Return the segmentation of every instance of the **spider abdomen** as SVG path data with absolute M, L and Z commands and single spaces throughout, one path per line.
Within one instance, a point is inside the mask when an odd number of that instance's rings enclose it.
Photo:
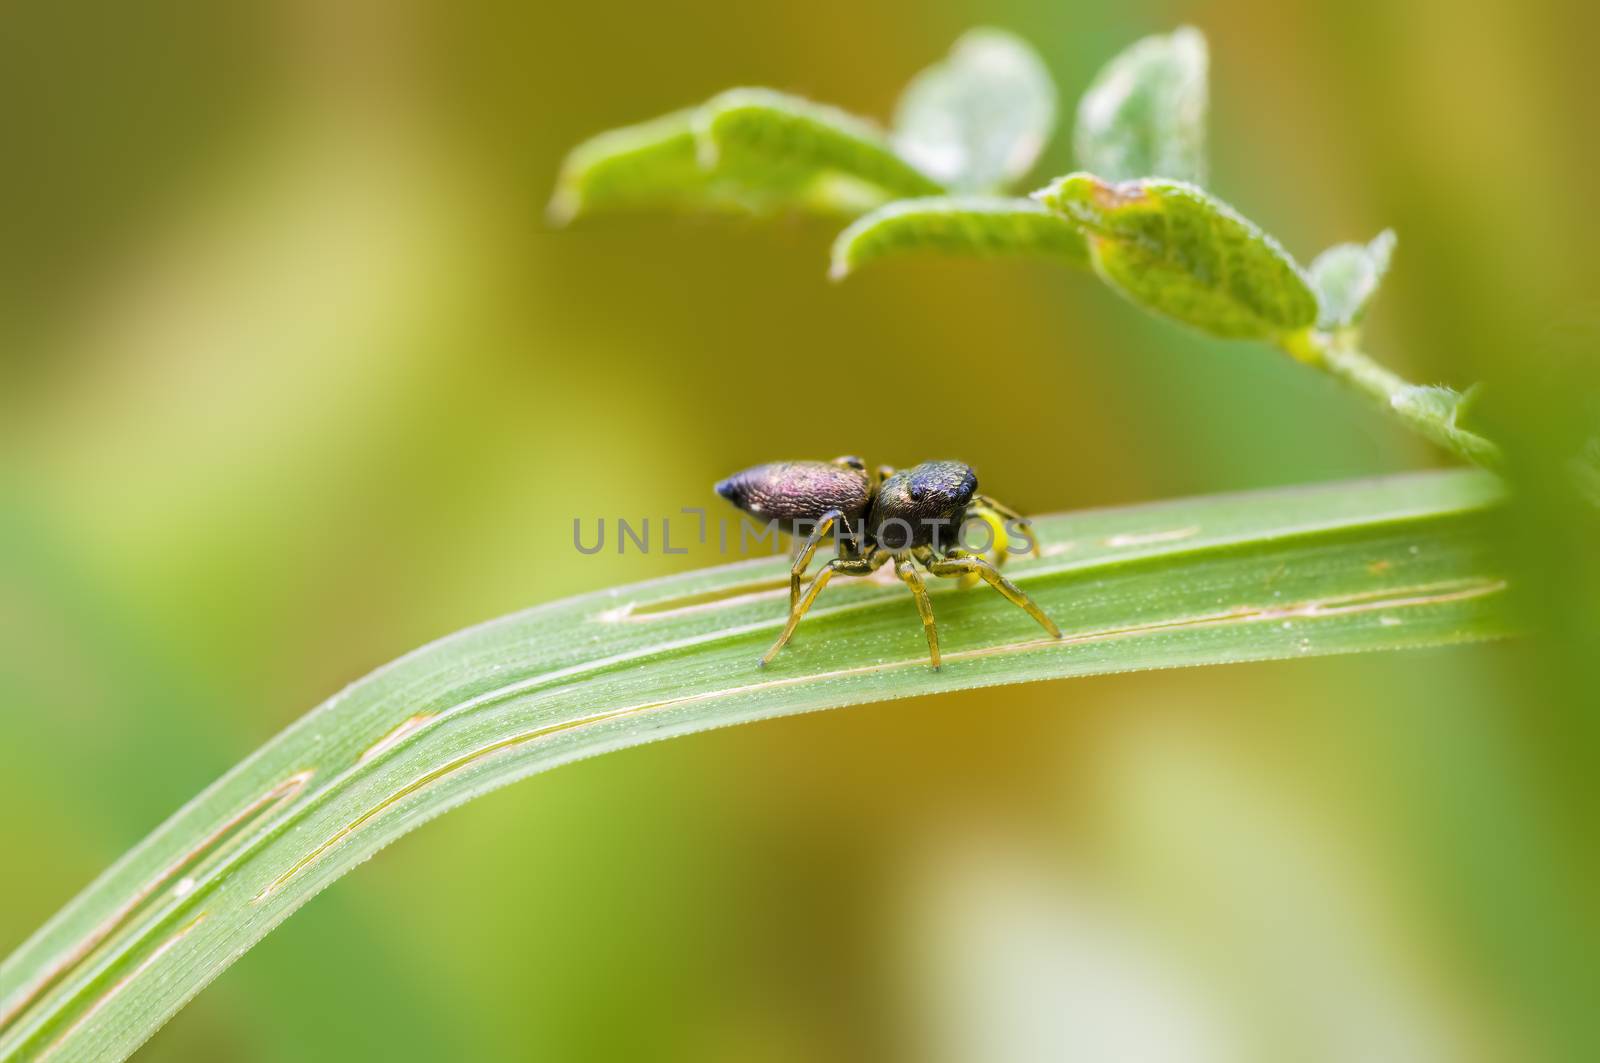
M 830 511 L 838 510 L 852 526 L 865 514 L 871 496 L 870 481 L 864 470 L 836 463 L 817 461 L 781 461 L 752 466 L 716 484 L 716 492 L 742 510 L 758 518 L 777 522 L 784 531 L 793 533 L 797 523 L 813 524 Z

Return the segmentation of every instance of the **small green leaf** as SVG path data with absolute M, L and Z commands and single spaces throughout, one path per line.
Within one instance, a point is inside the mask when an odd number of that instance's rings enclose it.
M 1222 337 L 1266 339 L 1312 326 L 1318 313 L 1317 300 L 1294 261 L 1275 240 L 1226 205 L 1191 185 L 1159 178 L 1110 184 L 1090 174 L 1078 173 L 1061 178 L 1034 196 L 1078 226 L 1088 239 L 1091 264 L 1108 283 L 1138 304 Z
M 574 148 L 565 160 L 548 213 L 557 225 L 591 214 L 654 210 L 762 214 L 786 210 L 852 217 L 897 197 L 935 194 L 942 189 L 894 154 L 875 127 L 842 111 L 767 90 L 741 89 L 723 93 L 702 106 L 600 134 Z
M 1480 389 L 1479 385 L 1474 385 L 1464 392 L 1440 385 L 1411 385 L 1394 395 L 1390 402 L 1396 407 L 1427 412 L 1452 427 L 1457 427 L 1476 399 Z
M 1056 92 L 1044 62 L 1026 42 L 1011 34 L 997 29 L 976 29 L 959 38 L 946 59 L 924 70 L 911 81 L 898 104 L 892 141 L 899 154 L 953 189 L 968 192 L 999 191 L 1028 172 L 1045 146 L 1055 123 Z
M 1205 182 L 1205 122 L 1207 107 L 1207 46 L 1201 32 L 1185 26 L 1170 35 L 1145 37 L 1119 54 L 1101 70 L 1079 104 L 1074 144 L 1080 166 L 1114 181 L 1156 176 L 1201 183 Z
M 1493 468 L 1500 459 L 1498 449 L 1493 444 L 1464 425 L 1481 394 L 1481 385 L 1475 384 L 1462 392 L 1440 385 L 1408 385 L 1394 392 L 1389 399 L 1391 407 L 1403 419 L 1417 427 L 1437 442 L 1467 456 L 1480 464 Z
M 792 187 L 796 179 L 804 179 L 813 191 L 827 188 L 829 183 L 850 187 L 850 193 L 812 203 L 825 208 L 837 200 L 842 212 L 856 213 L 890 199 L 939 194 L 941 186 L 894 153 L 876 126 L 842 110 L 767 89 L 741 88 L 719 94 L 695 113 L 693 124 L 703 166 L 739 174 L 742 180 L 755 181 L 768 174 L 779 186 Z
M 831 276 L 839 280 L 869 262 L 886 257 L 924 253 L 973 256 L 1030 255 L 1062 258 L 1079 265 L 1088 262 L 1084 239 L 1071 224 L 1032 200 L 1000 197 L 966 196 L 901 200 L 882 207 L 856 220 L 838 236 L 833 246 Z
M 566 157 L 548 211 L 551 221 L 562 225 L 582 215 L 606 212 L 712 206 L 718 199 L 711 193 L 711 177 L 699 164 L 691 125 L 693 109 L 685 109 L 639 124 L 602 132 L 573 148 Z
M 1445 386 L 1437 385 L 1410 385 L 1392 394 L 1390 401 L 1392 406 L 1403 414 L 1416 414 L 1425 415 L 1448 429 L 1454 429 L 1467 401 L 1467 395 Z
M 1396 240 L 1393 230 L 1385 230 L 1366 245 L 1350 243 L 1337 245 L 1324 251 L 1311 264 L 1308 274 L 1320 302 L 1319 328 L 1330 329 L 1350 327 L 1358 323 L 1387 270 Z
M 547 213 L 554 224 L 565 224 L 581 216 L 611 213 L 661 211 L 743 214 L 765 214 L 785 209 L 854 214 L 887 198 L 880 191 L 868 190 L 857 210 L 841 206 L 851 190 L 813 170 L 787 168 L 747 157 L 741 164 L 709 165 L 694 131 L 699 109 L 689 108 L 639 124 L 604 132 L 575 147 L 567 156 Z

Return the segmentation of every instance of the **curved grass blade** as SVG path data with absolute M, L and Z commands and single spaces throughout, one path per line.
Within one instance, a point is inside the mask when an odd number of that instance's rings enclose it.
M 1082 266 L 1088 262 L 1085 240 L 1073 225 L 1032 200 L 1001 197 L 963 197 L 936 197 L 896 201 L 861 217 L 843 231 L 833 245 L 830 275 L 839 280 L 866 264 L 882 258 L 927 253 L 961 256 L 1027 255 L 1058 258 Z
M 764 718 L 945 690 L 1096 673 L 1458 643 L 1508 634 L 1504 572 L 1489 542 L 1500 482 L 1479 471 L 1454 471 L 1314 488 L 1218 497 L 1042 518 L 1035 523 L 1044 556 L 1014 561 L 1007 572 L 1062 624 L 1063 640 L 1044 639 L 1028 617 L 992 594 L 943 586 L 933 596 L 945 647 L 944 670 L 929 670 L 920 625 L 903 588 L 876 580 L 838 581 L 771 669 L 758 671 L 754 662 L 779 628 L 787 595 L 786 560 L 764 558 L 555 602 L 448 636 L 357 681 L 279 735 L 165 822 L 0 965 L 0 1060 L 124 1059 L 213 977 L 320 890 L 405 832 L 467 800 L 535 772 L 646 741 Z

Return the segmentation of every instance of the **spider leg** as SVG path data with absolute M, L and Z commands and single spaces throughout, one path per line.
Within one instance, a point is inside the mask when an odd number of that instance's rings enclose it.
M 902 556 L 896 560 L 895 570 L 898 577 L 907 584 L 913 594 L 923 624 L 929 647 L 931 663 L 934 670 L 940 670 L 941 663 L 935 619 L 924 581 L 909 556 Z
M 807 612 L 834 574 L 839 573 L 850 575 L 869 575 L 891 557 L 887 551 L 880 551 L 867 558 L 834 558 L 819 570 L 795 608 L 791 610 L 787 623 L 776 641 L 760 660 L 761 667 L 768 665 L 792 636 L 800 620 Z
M 1027 612 L 1054 638 L 1062 638 L 1058 627 L 1029 596 L 1000 574 L 996 567 L 984 558 L 970 555 L 926 559 L 924 563 L 933 575 L 945 577 L 957 577 L 974 573 L 992 586 L 1010 601 Z
M 831 509 L 821 516 L 798 551 L 791 566 L 789 606 L 791 614 L 798 603 L 802 578 L 818 547 L 825 539 L 836 522 L 843 522 L 843 512 L 837 509 Z
M 957 542 L 943 552 L 947 556 L 989 556 L 998 569 L 1006 560 L 1008 538 L 1003 518 L 998 512 L 974 501 L 969 507 L 962 528 L 958 531 Z M 963 544 L 966 528 L 966 521 L 979 520 L 989 530 L 988 546 L 982 553 L 964 548 Z M 974 586 L 981 580 L 975 571 L 963 575 L 957 584 L 964 589 Z

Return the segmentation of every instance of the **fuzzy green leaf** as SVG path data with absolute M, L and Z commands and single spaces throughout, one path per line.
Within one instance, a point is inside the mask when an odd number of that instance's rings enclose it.
M 555 224 L 564 224 L 583 216 L 651 211 L 744 214 L 765 214 L 783 210 L 853 214 L 857 211 L 839 204 L 839 195 L 854 192 L 867 207 L 888 198 L 875 190 L 852 190 L 816 170 L 776 165 L 755 156 L 720 166 L 709 163 L 695 131 L 698 108 L 690 108 L 639 124 L 601 133 L 573 149 L 565 160 L 547 213 Z
M 695 113 L 693 123 L 703 166 L 740 174 L 770 173 L 786 183 L 803 174 L 812 185 L 849 185 L 852 191 L 834 197 L 852 213 L 894 198 L 939 194 L 943 187 L 896 154 L 874 124 L 841 110 L 769 89 L 743 88 L 730 90 L 715 97 Z
M 1501 459 L 1498 447 L 1464 425 L 1481 394 L 1481 385 L 1474 384 L 1463 392 L 1440 385 L 1407 385 L 1394 391 L 1389 398 L 1390 406 L 1396 414 L 1442 445 L 1489 468 L 1497 467 Z
M 703 105 L 600 134 L 574 148 L 565 159 L 548 213 L 558 225 L 591 214 L 648 211 L 766 214 L 786 210 L 850 217 L 897 197 L 938 193 L 941 188 L 894 154 L 874 126 L 842 111 L 769 90 L 741 89 L 725 92 Z
M 700 165 L 691 125 L 693 109 L 686 109 L 635 125 L 603 132 L 573 148 L 564 161 L 548 211 L 552 221 L 562 225 L 582 215 L 635 210 L 736 208 L 738 203 L 716 193 L 710 174 Z
M 1027 173 L 1047 143 L 1055 122 L 1056 95 L 1054 85 L 1042 60 L 1026 42 L 1005 31 L 978 28 L 959 38 L 946 59 L 923 71 L 909 84 L 897 108 L 892 142 L 899 154 L 947 186 L 962 193 L 999 191 Z
M 1375 295 L 1388 268 L 1396 238 L 1393 230 L 1385 230 L 1367 244 L 1342 243 L 1326 250 L 1311 263 L 1308 274 L 1320 302 L 1319 327 L 1326 329 L 1346 328 L 1358 324 L 1371 298 Z
M 1304 489 L 1225 496 L 1043 518 L 1034 524 L 1044 556 L 1016 561 L 1007 573 L 1062 625 L 1064 639 L 1044 638 L 1027 616 L 985 588 L 966 590 L 942 581 L 932 596 L 945 649 L 943 671 L 932 671 L 913 603 L 894 579 L 837 580 L 771 669 L 755 666 L 785 617 L 788 561 L 779 557 L 709 569 L 555 602 L 457 633 L 414 652 L 352 685 L 273 739 L 163 824 L 0 965 L 0 1059 L 121 1060 L 130 1054 L 195 993 L 320 890 L 420 823 L 509 782 L 599 753 L 734 723 L 946 690 L 1076 675 L 1437 645 L 1502 636 L 1511 630 L 1502 564 L 1489 543 L 1502 487 L 1488 474 L 1458 470 Z
M 1410 385 L 1390 399 L 1394 406 L 1425 411 L 1455 428 L 1476 400 L 1479 390 L 1476 385 L 1463 393 L 1448 387 L 1437 385 Z
M 1059 179 L 1034 196 L 1078 226 L 1087 238 L 1092 265 L 1105 280 L 1136 303 L 1222 337 L 1269 339 L 1314 325 L 1318 311 L 1317 300 L 1294 261 L 1277 242 L 1223 203 L 1190 184 L 1153 178 L 1112 185 L 1091 174 L 1077 173 Z
M 1074 143 L 1079 166 L 1114 181 L 1145 177 L 1160 177 L 1203 184 L 1206 175 L 1207 47 L 1201 32 L 1185 26 L 1170 34 L 1146 37 L 1123 51 L 1101 70 L 1079 103 Z
M 1087 252 L 1083 236 L 1068 222 L 1032 200 L 998 197 L 966 196 L 903 200 L 888 204 L 856 220 L 838 236 L 833 246 L 831 275 L 839 280 L 869 262 L 888 257 L 928 253 L 961 256 L 998 256 L 1027 255 L 1057 258 L 1077 264 L 1087 264 Z

